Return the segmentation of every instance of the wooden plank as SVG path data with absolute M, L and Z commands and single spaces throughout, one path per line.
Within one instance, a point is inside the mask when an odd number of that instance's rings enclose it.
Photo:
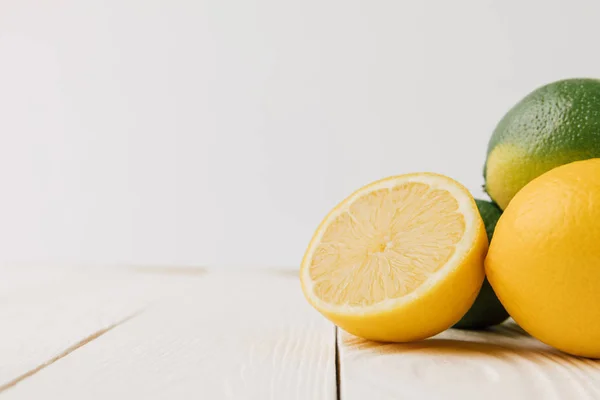
M 335 327 L 310 308 L 301 293 L 298 280 L 292 275 L 261 273 L 210 273 L 190 285 L 181 287 L 177 295 L 146 310 L 35 374 L 1 394 L 7 399 L 56 398 L 64 399 L 99 399 L 142 398 L 146 400 L 188 398 L 211 399 L 336 399 L 335 364 Z
M 513 400 L 546 399 L 600 399 L 600 362 L 572 357 L 551 348 L 527 335 L 513 322 L 508 322 L 487 332 L 471 332 L 452 329 L 425 341 L 406 344 L 381 344 L 365 341 L 344 332 L 339 333 L 341 396 L 342 400 L 385 399 L 443 399 L 478 400 L 509 399 Z
M 8 388 L 84 343 L 134 315 L 159 298 L 175 283 L 175 279 L 135 274 L 126 270 L 52 269 L 38 268 L 1 268 L 0 273 L 0 320 L 2 324 L 0 331 L 0 392 Z

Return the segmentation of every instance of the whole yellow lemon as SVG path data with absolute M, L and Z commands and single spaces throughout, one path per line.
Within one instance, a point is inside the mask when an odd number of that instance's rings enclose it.
M 600 158 L 575 162 L 555 168 L 528 183 L 512 200 L 498 222 L 485 263 L 487 277 L 500 300 L 510 314 L 519 325 L 534 337 L 567 353 L 594 358 L 600 358 Z

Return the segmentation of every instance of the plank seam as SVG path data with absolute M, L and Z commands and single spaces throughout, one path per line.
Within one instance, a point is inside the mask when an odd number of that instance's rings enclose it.
M 32 376 L 61 359 L 103 335 L 118 326 L 125 323 L 134 318 L 140 315 L 143 311 L 139 311 L 122 319 L 117 322 L 99 330 L 86 337 L 80 341 L 69 347 L 57 355 L 33 369 L 28 371 L 23 374 L 0 386 L 0 394 L 6 390 L 13 387 L 22 381 Z
M 335 325 L 335 367 L 336 389 L 336 399 L 341 400 L 341 384 L 340 378 L 341 374 L 340 367 L 339 344 L 339 328 Z

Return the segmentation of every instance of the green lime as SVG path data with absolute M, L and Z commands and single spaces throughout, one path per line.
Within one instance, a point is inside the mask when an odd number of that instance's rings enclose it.
M 504 116 L 495 129 L 488 145 L 487 158 L 484 170 L 485 188 L 490 196 L 503 210 L 520 189 L 533 179 L 555 167 L 575 161 L 600 157 L 600 80 L 590 79 L 569 79 L 552 83 L 537 89 L 520 101 Z
M 496 296 L 492 288 L 487 279 L 485 279 L 481 289 L 474 303 L 470 309 L 454 327 L 460 329 L 482 329 L 490 326 L 499 324 L 508 318 L 508 314 Z M 476 199 L 476 204 L 484 222 L 488 239 L 491 240 L 496 224 L 502 213 L 499 207 L 492 202 Z

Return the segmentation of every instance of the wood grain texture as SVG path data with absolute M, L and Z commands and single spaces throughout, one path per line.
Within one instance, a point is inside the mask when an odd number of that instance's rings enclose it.
M 180 284 L 173 279 L 151 276 L 140 276 L 125 270 L 50 269 L 46 268 L 1 268 L 0 273 L 0 320 L 2 324 L 0 330 L 0 393 L 96 336 L 138 313 L 172 289 Z
M 487 332 L 471 332 L 452 329 L 425 341 L 406 344 L 380 344 L 363 340 L 341 331 L 338 336 L 340 356 L 341 399 L 346 400 L 379 399 L 432 399 L 488 400 L 501 399 L 522 400 L 541 399 L 600 399 L 600 363 L 597 361 L 573 357 L 557 351 L 529 336 L 513 322 L 508 322 Z
M 292 275 L 261 273 L 208 273 L 189 284 L 179 286 L 176 295 L 155 304 L 136 316 L 110 330 L 1 394 L 6 399 L 58 398 L 63 399 L 188 399 L 316 399 L 333 400 L 336 396 L 335 365 L 335 327 L 308 306 L 301 293 L 298 280 Z M 122 299 L 123 294 L 116 294 L 116 298 Z

